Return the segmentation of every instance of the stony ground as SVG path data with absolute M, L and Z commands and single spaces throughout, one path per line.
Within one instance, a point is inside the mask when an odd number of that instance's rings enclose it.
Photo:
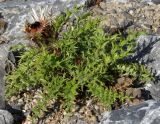
M 104 26 L 109 27 L 112 29 L 130 30 L 141 31 L 146 31 L 151 34 L 152 33 L 160 34 L 160 14 L 159 16 L 160 9 L 160 4 L 156 5 L 157 4 L 149 4 L 144 2 L 140 3 L 136 2 L 123 3 L 109 2 L 111 3 L 102 2 L 101 1 L 100 6 L 95 6 L 90 9 L 95 13 L 93 14 L 103 20 L 101 24 Z

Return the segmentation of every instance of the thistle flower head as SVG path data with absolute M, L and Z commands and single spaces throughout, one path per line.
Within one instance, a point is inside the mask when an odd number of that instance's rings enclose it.
M 49 6 L 42 8 L 44 7 L 40 7 L 39 5 L 39 7 L 35 9 L 33 8 L 32 7 L 32 12 L 30 16 L 30 20 L 31 18 L 30 23 L 27 19 L 25 25 L 25 31 L 29 36 L 33 38 L 35 35 L 35 34 L 39 33 L 43 33 L 44 29 L 49 25 L 50 25 L 51 19 L 53 17 L 52 14 L 52 8 L 48 7 Z

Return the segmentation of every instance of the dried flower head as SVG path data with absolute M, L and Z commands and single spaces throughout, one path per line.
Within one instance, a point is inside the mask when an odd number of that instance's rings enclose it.
M 51 8 L 47 7 L 43 8 L 41 7 L 40 6 L 37 10 L 32 8 L 32 12 L 31 17 L 32 21 L 31 23 L 28 21 L 26 21 L 25 26 L 25 31 L 28 35 L 33 41 L 37 41 L 36 40 L 37 35 L 39 35 L 45 38 L 47 33 L 47 36 L 50 31 L 49 29 L 51 29 L 51 23 L 52 13 Z

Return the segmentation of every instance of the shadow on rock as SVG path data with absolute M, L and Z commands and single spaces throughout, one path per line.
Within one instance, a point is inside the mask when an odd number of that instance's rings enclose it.
M 23 111 L 19 109 L 11 106 L 10 105 L 6 105 L 6 109 L 11 113 L 14 119 L 14 124 L 22 124 L 22 123 L 26 118 L 23 112 L 21 112 Z
M 153 62 L 154 60 L 155 59 L 148 57 L 150 56 L 146 56 L 150 54 L 152 50 L 154 45 L 160 40 L 160 38 L 156 38 L 156 39 L 154 38 L 158 36 L 151 36 L 148 38 L 144 36 L 141 37 L 140 35 L 140 37 L 137 41 L 136 54 L 130 58 L 126 60 L 129 61 L 137 61 L 141 63 L 141 64 L 145 64 L 146 65 Z M 146 38 L 148 39 L 145 39 Z

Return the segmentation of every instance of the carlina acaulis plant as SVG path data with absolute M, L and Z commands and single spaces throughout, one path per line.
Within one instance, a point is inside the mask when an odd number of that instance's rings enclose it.
M 67 10 L 63 13 L 58 15 L 54 19 L 49 21 L 42 16 L 35 16 L 36 20 L 35 23 L 27 24 L 26 29 L 26 33 L 33 38 L 33 41 L 41 47 L 34 47 L 28 46 L 26 51 L 21 54 L 18 66 L 15 70 L 6 76 L 6 98 L 9 99 L 14 95 L 20 94 L 28 89 L 35 89 L 41 87 L 42 91 L 42 99 L 37 102 L 36 106 L 32 109 L 33 115 L 32 117 L 37 118 L 41 117 L 43 112 L 47 111 L 47 103 L 53 99 L 62 101 L 62 108 L 68 112 L 72 111 L 74 104 L 76 106 L 77 98 L 81 93 L 83 97 L 86 95 L 96 101 L 103 103 L 106 108 L 110 109 L 117 99 L 123 103 L 128 97 L 125 93 L 114 90 L 114 85 L 119 77 L 132 77 L 132 79 L 138 79 L 138 82 L 145 82 L 152 79 L 151 73 L 146 69 L 144 65 L 141 65 L 135 62 L 129 62 L 123 61 L 128 57 L 134 54 L 135 46 L 135 40 L 139 33 L 129 33 L 127 37 L 123 37 L 121 34 L 109 35 L 105 34 L 100 25 L 100 20 L 92 17 L 92 13 L 82 11 L 82 8 L 76 7 L 71 10 Z M 60 35 L 55 38 L 55 32 Z M 36 13 L 34 9 L 32 13 Z M 47 28 L 48 25 L 51 28 Z M 41 34 L 38 37 L 37 34 Z M 46 35 L 46 30 L 48 31 Z

